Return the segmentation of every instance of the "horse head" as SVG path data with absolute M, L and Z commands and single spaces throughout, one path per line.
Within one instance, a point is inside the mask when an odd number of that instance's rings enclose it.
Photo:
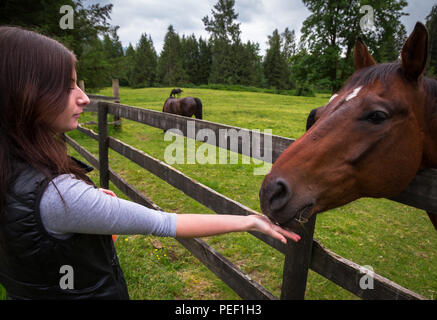
M 339 92 L 333 95 L 326 105 L 312 111 L 307 119 L 307 131 L 281 154 L 264 180 L 260 192 L 260 202 L 262 211 L 273 220 L 286 227 L 296 227 L 296 222 L 305 221 L 312 215 L 346 204 L 361 197 L 391 197 L 402 191 L 412 180 L 420 168 L 437 167 L 437 114 L 436 110 L 437 92 L 437 81 L 423 78 L 422 74 L 425 68 L 427 57 L 428 34 L 426 28 L 418 22 L 414 30 L 405 43 L 402 49 L 400 63 L 376 64 L 362 41 L 357 39 L 354 49 L 354 61 L 355 71 Z

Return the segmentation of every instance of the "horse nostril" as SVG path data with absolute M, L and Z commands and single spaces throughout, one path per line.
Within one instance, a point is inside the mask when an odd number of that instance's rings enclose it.
M 271 183 L 268 187 L 270 189 L 268 193 L 269 195 L 269 206 L 271 211 L 277 211 L 283 208 L 288 202 L 291 197 L 291 193 L 290 188 L 288 184 L 285 180 L 281 179 L 277 179 Z

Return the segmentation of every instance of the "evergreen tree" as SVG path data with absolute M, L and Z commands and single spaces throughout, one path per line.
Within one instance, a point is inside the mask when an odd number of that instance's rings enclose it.
M 133 68 L 131 76 L 132 82 L 132 87 L 148 87 L 156 85 L 156 79 L 157 57 L 156 52 L 153 46 L 153 42 L 150 35 L 148 38 L 146 33 L 142 34 L 136 49 L 134 60 Z
M 108 65 L 108 74 L 107 78 L 108 86 L 112 84 L 111 79 L 119 79 L 121 85 L 127 85 L 126 72 L 124 69 L 124 55 L 122 45 L 117 34 L 116 30 L 110 34 L 105 34 L 103 40 L 103 50 L 104 58 Z
M 437 4 L 432 7 L 430 14 L 426 18 L 426 26 L 428 30 L 429 34 L 429 57 L 428 74 L 437 77 Z
M 269 36 L 269 44 L 264 61 L 264 74 L 266 79 L 269 86 L 278 89 L 285 89 L 289 88 L 289 71 L 287 62 L 284 55 L 281 51 L 281 39 L 279 33 L 276 28 L 271 36 Z
M 230 54 L 234 57 L 233 64 L 234 62 L 234 68 L 233 83 L 237 84 L 253 86 L 262 86 L 262 66 L 261 57 L 259 54 L 259 45 L 249 41 L 245 44 L 241 43 L 236 43 L 230 48 L 234 51 Z
M 293 56 L 297 53 L 297 49 L 295 36 L 295 32 L 294 30 L 290 31 L 287 27 L 281 35 L 281 43 L 282 51 L 284 56 L 287 61 L 288 62 L 292 56 Z
M 239 45 L 240 41 L 240 24 L 235 22 L 239 15 L 234 10 L 235 0 L 218 0 L 212 11 L 211 9 L 212 17 L 205 16 L 202 20 L 205 26 L 206 31 L 210 32 L 210 41 L 212 45 L 212 61 L 209 82 L 212 83 L 233 83 L 236 77 L 235 68 L 235 63 L 236 59 L 231 54 L 236 52 L 232 48 L 233 45 Z
M 161 84 L 169 86 L 178 86 L 183 84 L 187 82 L 187 78 L 186 73 L 183 67 L 183 62 L 181 42 L 178 34 L 174 30 L 173 26 L 170 25 L 167 32 L 164 40 L 164 44 L 159 61 L 158 70 L 158 76 Z
M 247 52 L 247 57 L 245 60 L 249 61 L 247 66 L 248 70 L 247 84 L 252 86 L 261 87 L 263 86 L 263 78 L 264 80 L 262 61 L 262 56 L 259 54 L 260 50 L 259 44 L 248 41 L 245 46 L 245 52 Z
M 291 70 L 293 58 L 297 53 L 297 45 L 296 41 L 295 32 L 294 30 L 290 31 L 287 26 L 283 33 L 281 33 L 281 46 L 283 55 L 288 65 L 289 74 L 289 78 L 288 80 L 289 84 L 292 88 L 296 87 L 296 83 L 291 73 Z
M 103 40 L 103 49 L 105 53 L 105 55 L 108 59 L 112 59 L 119 58 L 124 56 L 123 52 L 122 45 L 117 34 L 113 33 L 112 35 L 108 34 L 105 34 Z
M 394 30 L 390 27 L 384 30 L 379 41 L 379 45 L 376 53 L 374 58 L 379 62 L 390 62 L 398 60 L 400 56 L 400 51 L 406 39 L 406 32 L 405 28 L 401 28 L 398 30 Z
M 134 69 L 135 57 L 136 53 L 134 48 L 130 42 L 129 45 L 127 49 L 126 50 L 125 56 L 123 62 L 123 70 L 125 70 L 125 78 L 127 82 L 127 83 L 130 87 L 134 87 L 135 81 L 133 77 L 134 77 Z
M 200 84 L 199 75 L 199 66 L 200 56 L 199 45 L 196 38 L 194 34 L 190 35 L 192 36 L 187 37 L 183 36 L 181 41 L 182 53 L 182 66 L 186 73 L 187 77 L 187 82 L 198 85 Z
M 200 37 L 198 43 L 199 47 L 199 51 L 198 74 L 198 80 L 199 84 L 207 84 L 210 76 L 212 61 L 212 50 L 210 44 L 205 40 L 204 40 Z
M 235 0 L 219 0 L 214 7 L 215 10 L 211 10 L 212 18 L 205 16 L 202 20 L 204 24 L 206 29 L 211 35 L 212 41 L 222 40 L 229 44 L 235 43 L 239 41 L 241 32 L 240 29 L 240 24 L 234 21 L 238 18 L 238 14 L 234 10 Z
M 86 90 L 92 92 L 98 89 L 110 85 L 110 66 L 108 62 L 105 57 L 103 42 L 97 38 L 92 41 L 88 41 L 82 48 L 82 56 L 86 57 L 79 60 L 77 64 L 77 72 L 81 77 L 77 79 L 84 80 L 85 84 Z

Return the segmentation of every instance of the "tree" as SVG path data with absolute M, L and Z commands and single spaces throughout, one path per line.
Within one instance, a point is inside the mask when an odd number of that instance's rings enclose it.
M 239 45 L 240 41 L 240 24 L 235 22 L 239 15 L 234 10 L 235 0 L 218 0 L 212 11 L 211 9 L 212 17 L 205 16 L 202 20 L 205 26 L 206 31 L 210 32 L 210 42 L 212 45 L 212 61 L 209 82 L 214 83 L 233 83 L 236 77 L 235 68 L 235 57 L 230 55 L 236 51 L 232 49 L 232 45 Z
M 403 9 L 408 3 L 404 0 L 376 0 L 371 3 L 374 20 L 374 30 L 361 31 L 360 20 L 364 17 L 359 8 L 366 3 L 358 0 L 303 0 L 304 5 L 313 13 L 303 22 L 301 42 L 305 44 L 310 54 L 323 58 L 319 63 L 320 79 L 329 79 L 331 90 L 337 91 L 346 78 L 353 72 L 352 63 L 352 52 L 357 36 L 361 35 L 374 57 L 378 61 L 385 57 L 389 59 L 387 52 L 391 50 L 389 46 L 395 47 L 404 39 L 400 39 L 405 33 L 405 27 L 398 21 L 404 14 Z M 390 41 L 390 46 L 385 42 Z
M 275 29 L 272 34 L 269 38 L 269 47 L 266 52 L 266 55 L 264 61 L 264 74 L 269 86 L 278 89 L 287 89 L 289 86 L 289 70 L 287 62 L 285 56 L 281 50 L 281 39 L 279 33 L 277 29 Z
M 199 51 L 198 74 L 198 80 L 200 84 L 207 84 L 210 76 L 212 61 L 212 49 L 210 44 L 205 40 L 203 40 L 200 36 L 199 41 Z
M 154 86 L 157 81 L 156 68 L 157 70 L 157 55 L 153 45 L 153 42 L 150 35 L 148 37 L 146 33 L 143 33 L 136 48 L 135 53 L 133 68 L 131 76 L 132 82 L 132 87 L 147 87 Z
M 437 4 L 432 7 L 430 14 L 426 18 L 426 26 L 428 30 L 429 34 L 429 59 L 428 74 L 437 77 Z
M 82 0 L 47 0 L 43 1 L 23 0 L 2 0 L 0 3 L 0 20 L 2 24 L 12 25 L 25 27 L 56 39 L 73 51 L 78 59 L 78 79 L 85 79 L 87 89 L 98 89 L 99 86 L 103 86 L 109 81 L 108 64 L 103 55 L 94 50 L 103 50 L 98 36 L 111 35 L 117 32 L 117 26 L 112 26 L 108 23 L 113 5 L 109 4 L 105 5 L 95 4 L 85 8 Z M 58 12 L 62 5 L 70 5 L 74 10 L 74 29 L 65 29 L 60 28 L 59 21 L 63 15 Z
M 236 62 L 239 64 L 236 67 L 237 74 L 239 78 L 239 83 L 245 85 L 261 87 L 263 84 L 263 75 L 262 58 L 259 53 L 260 49 L 258 43 L 253 43 L 249 41 L 245 44 L 242 44 L 237 47 Z
M 130 87 L 134 87 L 135 85 L 134 72 L 134 67 L 136 52 L 134 48 L 130 42 L 129 45 L 127 49 L 126 50 L 125 56 L 123 60 L 123 70 L 125 70 L 125 76 L 127 83 Z
M 238 14 L 234 10 L 235 0 L 218 0 L 217 4 L 215 5 L 213 10 L 211 10 L 212 18 L 205 16 L 202 20 L 205 26 L 206 31 L 208 31 L 211 35 L 212 41 L 221 40 L 229 44 L 235 43 L 239 41 L 241 32 L 239 23 L 233 22 L 238 18 Z
M 121 85 L 127 85 L 126 72 L 124 69 L 124 55 L 122 45 L 116 32 L 116 31 L 109 34 L 105 34 L 103 40 L 103 52 L 104 58 L 108 65 L 108 76 L 109 80 L 114 79 L 119 79 Z M 111 82 L 107 83 L 111 85 Z
M 188 83 L 200 84 L 199 75 L 199 70 L 200 54 L 199 45 L 197 40 L 194 34 L 187 37 L 183 36 L 181 40 L 182 54 L 182 66 L 186 73 Z
M 284 56 L 287 61 L 288 62 L 292 56 L 293 56 L 297 53 L 297 49 L 295 36 L 295 32 L 294 30 L 290 31 L 287 26 L 283 33 L 281 33 L 281 43 L 282 51 Z
M 174 86 L 181 85 L 187 82 L 187 77 L 183 65 L 182 51 L 181 42 L 178 34 L 174 30 L 173 26 L 170 25 L 167 32 L 165 36 L 163 49 L 161 55 L 159 59 L 158 72 L 159 79 L 162 84 L 170 86 Z
M 109 85 L 110 83 L 110 66 L 105 58 L 103 46 L 103 42 L 97 38 L 92 41 L 88 41 L 82 48 L 82 58 L 78 61 L 77 66 L 78 79 L 84 80 L 87 91 L 91 91 L 92 92 Z

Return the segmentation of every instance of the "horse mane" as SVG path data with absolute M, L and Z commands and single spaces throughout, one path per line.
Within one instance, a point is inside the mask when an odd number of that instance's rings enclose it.
M 347 90 L 355 87 L 368 85 L 375 82 L 376 80 L 380 80 L 386 87 L 390 78 L 396 75 L 402 76 L 402 65 L 398 62 L 392 62 L 390 63 L 383 63 L 364 68 L 354 73 L 345 84 L 343 88 Z M 429 77 L 423 77 L 424 84 L 424 88 L 427 95 L 427 99 L 429 99 L 431 104 L 434 104 L 433 112 L 436 113 L 437 111 L 437 80 Z
M 425 92 L 427 93 L 428 97 L 431 101 L 430 103 L 432 104 L 433 103 L 434 104 L 433 113 L 437 113 L 437 80 L 433 78 L 424 77 L 424 82 Z
M 376 80 L 380 80 L 386 87 L 387 83 L 387 79 L 390 77 L 401 73 L 402 67 L 400 63 L 396 62 L 390 63 L 384 63 L 378 64 L 368 67 L 361 69 L 354 73 L 345 84 L 344 89 L 354 88 L 359 86 L 363 86 L 374 83 Z

